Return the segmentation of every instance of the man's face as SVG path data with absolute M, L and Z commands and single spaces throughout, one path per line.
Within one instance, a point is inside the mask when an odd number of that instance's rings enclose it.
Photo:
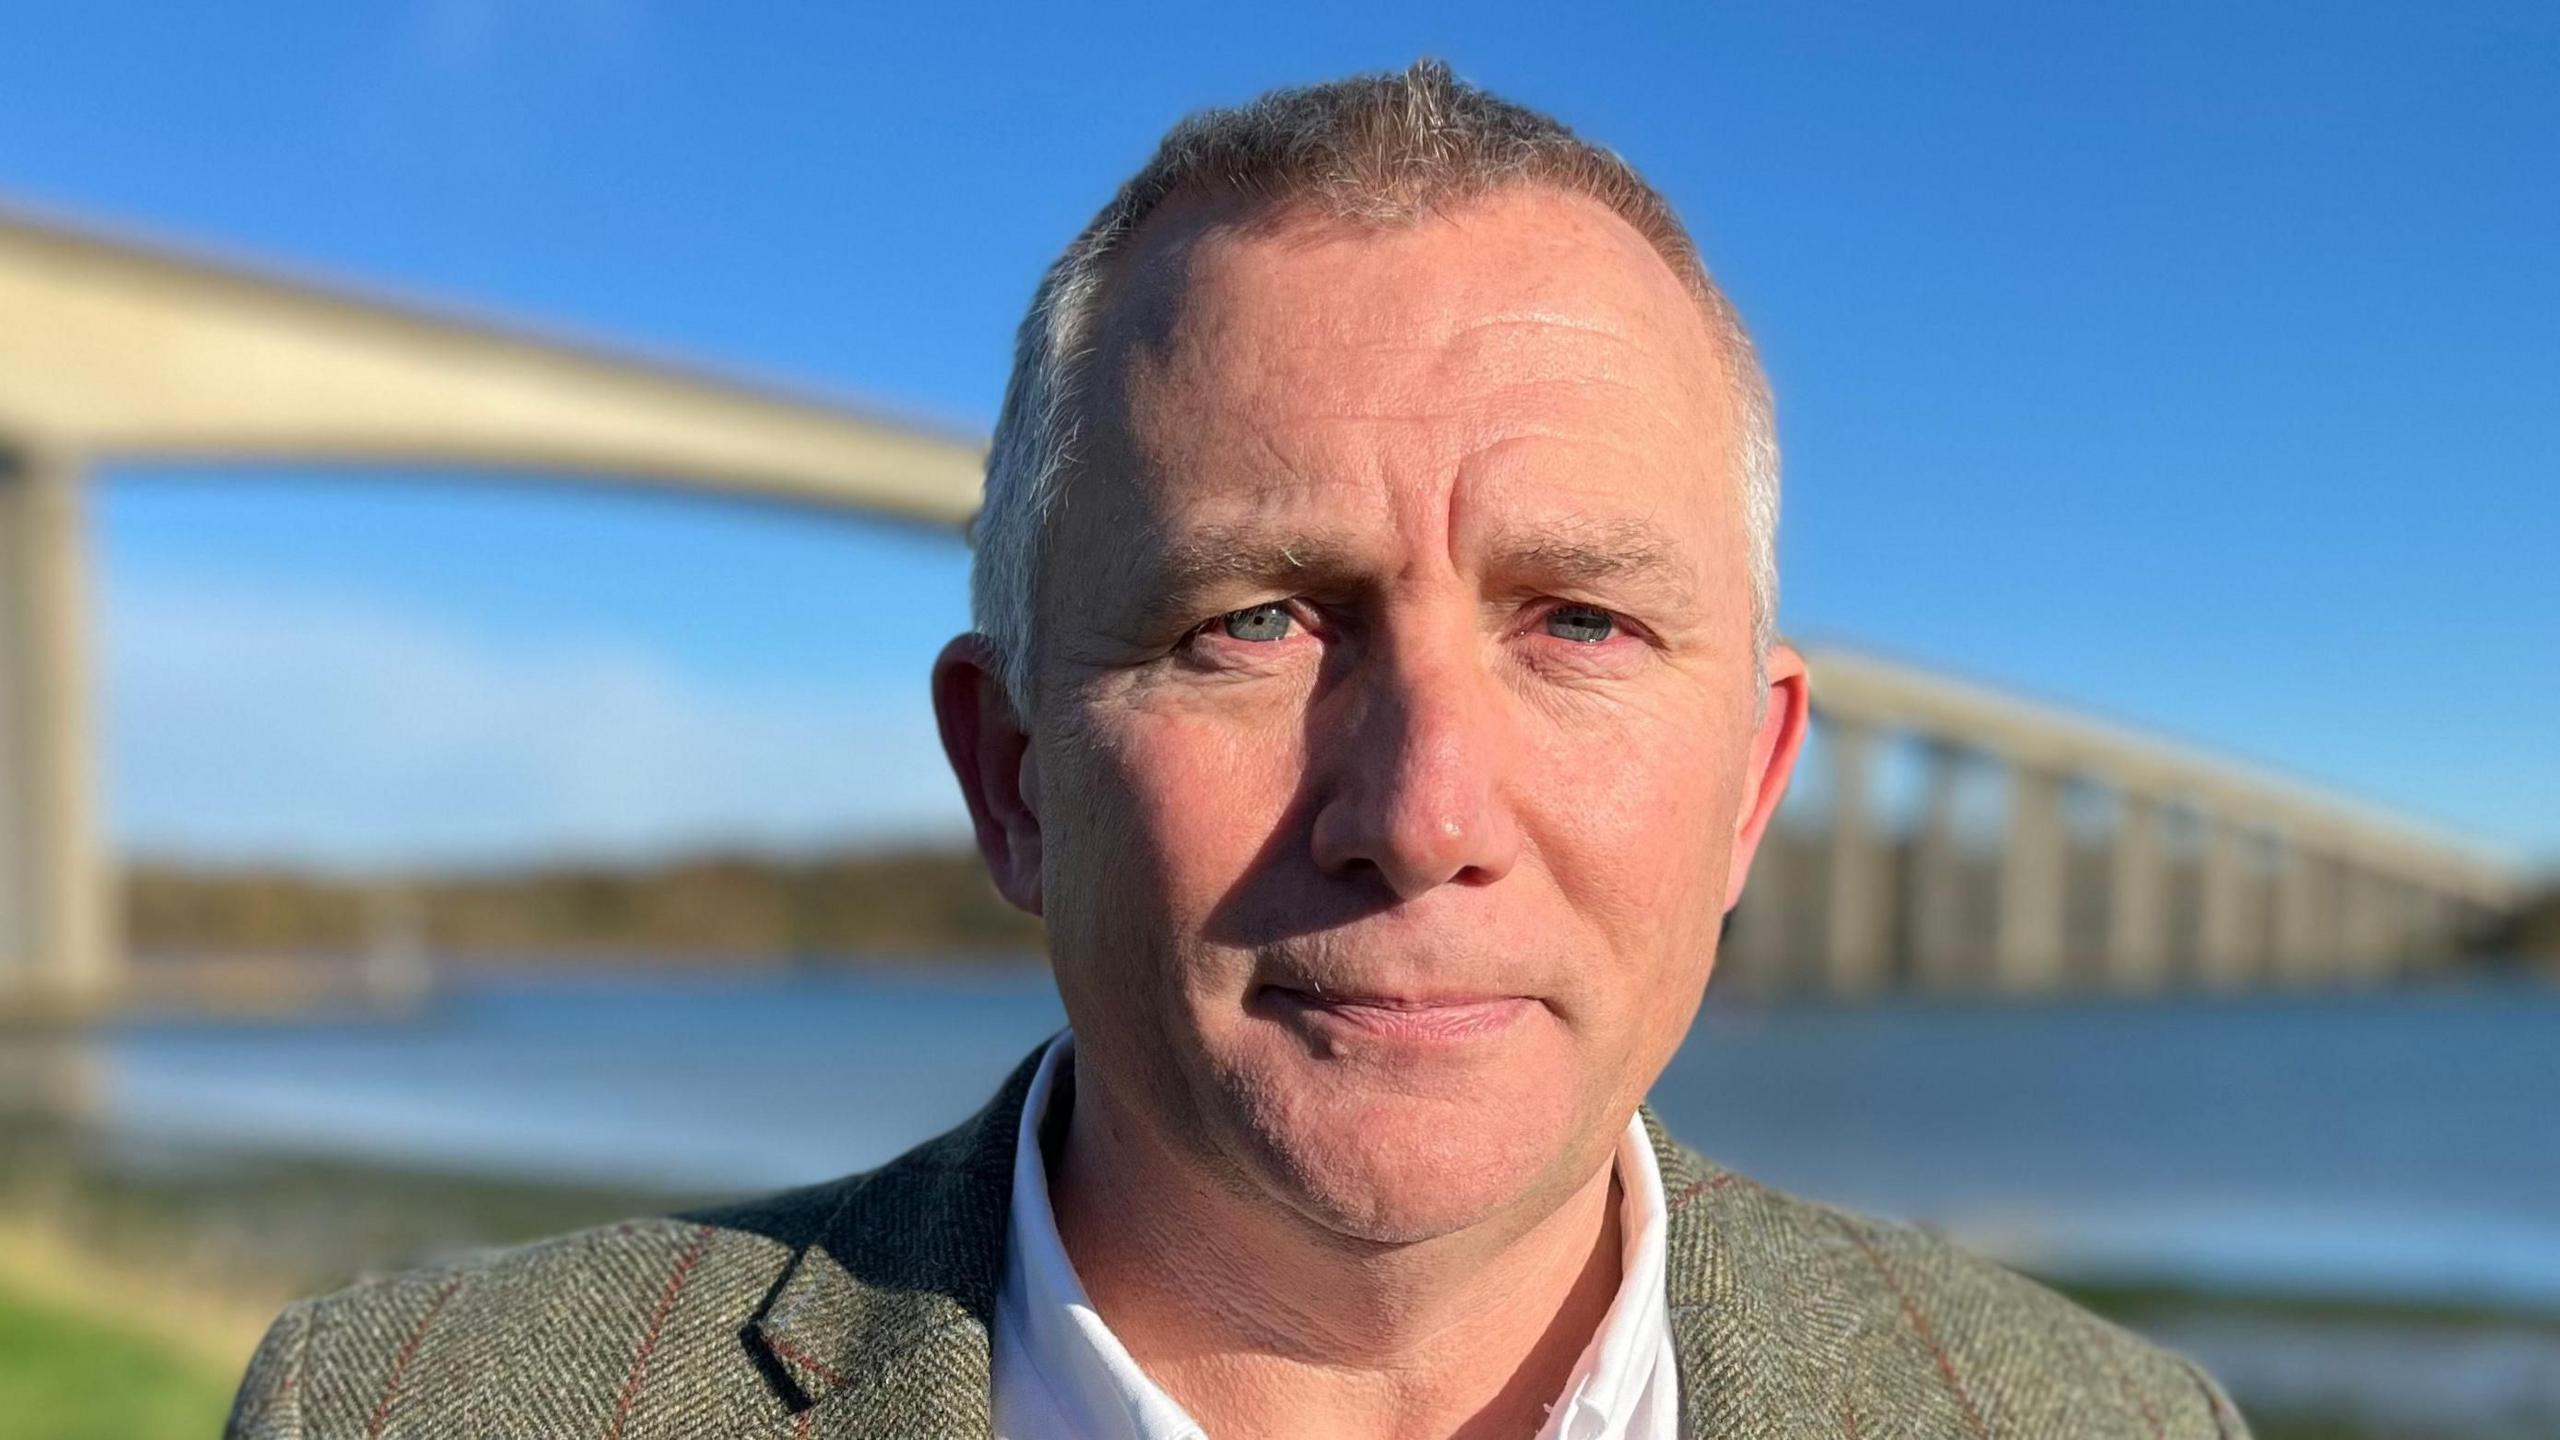
M 1039 895 L 1079 1053 L 1079 1097 L 1237 1186 L 1350 1237 L 1414 1241 L 1555 1203 L 1599 1172 L 1623 1123 L 1686 1032 L 1713 964 L 1719 924 L 1802 724 L 1792 656 L 1766 724 L 1755 716 L 1751 615 L 1726 359 L 1691 296 L 1638 234 L 1600 206 L 1524 190 L 1395 230 L 1188 205 L 1151 220 L 1123 261 L 1100 318 L 1083 453 L 1044 551 L 1039 705 L 1021 788 L 1038 835 Z

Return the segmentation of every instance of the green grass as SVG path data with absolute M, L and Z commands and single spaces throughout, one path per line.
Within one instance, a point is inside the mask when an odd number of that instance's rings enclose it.
M 141 1335 L 0 1289 L 0 1440 L 205 1440 L 221 1431 L 236 1376 L 217 1375 L 201 1362 Z

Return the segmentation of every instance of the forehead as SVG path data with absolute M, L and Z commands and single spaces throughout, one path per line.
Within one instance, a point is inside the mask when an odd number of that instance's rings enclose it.
M 1550 191 L 1520 188 L 1391 227 L 1205 200 L 1176 204 L 1149 221 L 1123 257 L 1101 302 L 1090 381 L 1086 511 L 1110 513 L 1122 536 L 1236 522 L 1239 510 L 1442 511 L 1463 527 L 1467 511 L 1515 525 L 1533 510 L 1688 516 L 1718 531 L 1731 513 L 1735 419 L 1725 351 L 1688 288 L 1636 230 L 1600 204 Z

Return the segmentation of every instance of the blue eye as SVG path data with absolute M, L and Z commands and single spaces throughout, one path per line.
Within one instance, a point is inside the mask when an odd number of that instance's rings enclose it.
M 1238 640 L 1257 642 L 1273 642 L 1285 638 L 1293 625 L 1293 618 L 1285 604 L 1267 603 L 1228 613 L 1219 622 L 1227 635 Z
M 1545 631 L 1553 637 L 1586 644 L 1595 644 L 1608 639 L 1615 629 L 1615 617 L 1608 611 L 1585 605 L 1561 605 L 1550 611 L 1545 620 Z

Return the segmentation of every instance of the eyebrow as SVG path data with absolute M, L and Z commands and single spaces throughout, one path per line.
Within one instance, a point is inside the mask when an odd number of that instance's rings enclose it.
M 1377 570 L 1344 538 L 1311 532 L 1276 532 L 1256 527 L 1210 526 L 1181 535 L 1155 555 L 1136 558 L 1128 568 L 1136 582 L 1136 622 L 1149 629 L 1194 622 L 1209 598 L 1227 589 L 1254 588 L 1337 595 L 1376 586 Z M 1483 571 L 1491 582 L 1515 589 L 1566 590 L 1608 587 L 1630 590 L 1661 610 L 1685 610 L 1695 595 L 1695 576 L 1668 535 L 1647 520 L 1574 518 L 1494 531 L 1484 548 Z
M 1487 548 L 1489 573 L 1550 589 L 1608 585 L 1634 589 L 1659 606 L 1684 610 L 1695 596 L 1695 577 L 1674 541 L 1660 528 L 1646 520 L 1575 517 L 1565 521 L 1496 532 Z
M 1333 537 L 1307 533 L 1276 533 L 1248 527 L 1211 526 L 1185 533 L 1155 555 L 1137 559 L 1129 568 L 1137 582 L 1137 620 L 1142 627 L 1150 629 L 1191 621 L 1205 597 L 1224 589 L 1250 586 L 1302 591 L 1341 592 L 1372 582 L 1373 568 L 1360 562 L 1347 544 Z

